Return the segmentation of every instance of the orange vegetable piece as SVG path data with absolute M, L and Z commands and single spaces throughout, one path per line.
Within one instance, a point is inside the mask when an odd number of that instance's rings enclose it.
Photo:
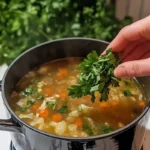
M 50 88 L 44 88 L 43 92 L 44 90 L 44 94 L 49 95 L 47 96 L 52 96 L 53 92 L 54 91 Z
M 60 122 L 62 119 L 62 115 L 58 113 L 52 115 L 52 120 L 58 122 Z
M 34 106 L 33 104 L 31 110 L 32 108 L 32 111 L 36 112 L 34 111 L 38 111 L 37 110 L 40 106 L 40 104 L 39 103 L 35 103 Z
M 62 69 L 59 69 L 59 74 L 66 76 L 68 74 L 68 70 L 64 68 L 60 68 Z
M 62 92 L 61 94 L 60 92 L 60 97 L 63 98 L 67 98 L 68 95 L 67 92 Z
M 55 79 L 60 81 L 65 79 L 65 76 L 61 74 L 57 73 L 56 77 L 57 78 Z
M 108 108 L 109 107 L 108 102 L 100 102 L 100 106 L 99 104 L 100 108 Z
M 145 106 L 145 102 L 141 101 L 140 100 L 139 105 L 140 107 L 144 107 Z
M 77 118 L 75 121 L 75 123 L 78 127 L 82 127 L 82 125 L 83 123 L 81 118 Z
M 40 117 L 45 118 L 47 118 L 49 115 L 49 111 L 46 109 L 42 109 L 44 110 L 39 110 L 39 112 L 38 112 Z

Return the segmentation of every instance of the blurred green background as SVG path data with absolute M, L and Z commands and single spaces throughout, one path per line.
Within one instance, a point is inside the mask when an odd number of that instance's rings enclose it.
M 31 47 L 46 41 L 66 37 L 84 37 L 95 38 L 110 41 L 113 39 L 122 27 L 131 23 L 132 19 L 129 17 L 127 17 L 122 20 L 118 20 L 115 16 L 115 5 L 114 3 L 107 5 L 104 0 L 6 0 L 4 1 L 0 1 L 0 64 L 6 63 L 9 64 L 20 54 L 24 51 Z

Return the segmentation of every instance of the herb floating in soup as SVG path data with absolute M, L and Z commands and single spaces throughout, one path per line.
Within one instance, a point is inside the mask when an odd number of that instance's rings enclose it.
M 81 58 L 68 58 L 66 59 L 58 60 L 47 63 L 37 69 L 26 74 L 24 78 L 17 85 L 15 90 L 12 94 L 12 98 L 10 102 L 12 108 L 19 117 L 24 121 L 34 127 L 45 132 L 62 136 L 83 137 L 93 136 L 102 134 L 106 134 L 123 127 L 130 123 L 140 115 L 144 109 L 145 103 L 144 97 L 140 89 L 135 81 L 131 79 L 121 80 L 120 81 L 112 76 L 112 70 L 111 68 L 116 61 L 115 57 L 110 65 L 107 61 L 108 57 L 103 60 L 102 69 L 100 65 L 102 63 L 100 61 L 94 69 L 93 65 L 93 73 L 89 72 L 89 77 L 87 72 L 87 79 L 88 77 L 91 84 L 97 85 L 101 80 L 101 86 L 98 88 L 104 90 L 100 90 L 104 94 L 101 100 L 102 95 L 98 92 L 97 87 L 92 88 L 92 92 L 95 91 L 92 95 L 82 96 L 71 98 L 68 94 L 68 88 L 78 83 L 78 80 L 83 82 L 82 79 L 85 80 L 86 77 L 81 78 L 81 74 L 79 74 L 79 70 L 76 69 L 82 60 Z M 87 64 L 81 64 L 80 67 L 87 65 L 87 70 L 88 72 L 88 66 L 92 65 L 92 63 L 98 60 L 97 56 L 98 55 L 94 52 L 87 57 L 91 60 L 90 63 L 87 59 Z M 104 76 L 101 71 L 105 72 L 105 68 L 109 72 L 110 76 Z M 91 85 L 88 87 L 84 87 L 86 92 L 91 90 Z M 94 104 L 91 100 L 91 96 L 92 98 L 94 94 Z M 111 58 L 113 56 L 110 51 L 108 54 Z M 104 97 L 108 101 L 99 101 L 104 100 Z M 101 73 L 98 77 L 99 69 Z M 92 73 L 95 76 L 91 77 Z M 99 79 L 94 79 L 96 77 Z M 82 92 L 84 91 L 82 88 Z
M 91 99 L 93 103 L 95 100 L 95 94 L 93 94 L 97 91 L 101 93 L 100 100 L 101 101 L 106 100 L 104 101 L 108 100 L 109 88 L 107 88 L 111 85 L 115 87 L 119 86 L 119 79 L 116 78 L 113 74 L 114 69 L 118 66 L 120 61 L 119 60 L 117 55 L 118 54 L 111 51 L 113 50 L 110 49 L 108 50 L 107 50 L 106 54 L 99 57 L 95 50 L 94 51 L 88 55 L 86 59 L 85 58 L 83 62 L 81 62 L 78 68 L 79 72 L 80 70 L 79 79 L 76 85 L 72 85 L 71 88 L 67 89 L 69 90 L 69 96 L 71 96 L 73 98 L 79 98 L 83 96 L 90 95 L 91 95 Z

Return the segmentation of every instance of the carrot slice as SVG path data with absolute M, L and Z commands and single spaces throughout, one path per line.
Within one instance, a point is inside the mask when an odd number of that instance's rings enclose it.
M 66 76 L 68 74 L 68 70 L 64 68 L 60 68 L 62 69 L 59 69 L 59 74 Z
M 78 127 L 82 127 L 82 125 L 83 123 L 81 118 L 77 118 L 75 121 L 75 123 Z
M 99 104 L 100 108 L 108 108 L 109 106 L 108 102 L 100 102 L 100 106 Z
M 57 74 L 56 76 L 56 80 L 59 80 L 60 81 L 65 79 L 65 77 L 60 74 Z
M 32 111 L 35 111 L 33 112 L 37 111 L 37 110 L 40 106 L 40 104 L 39 103 L 34 103 L 36 104 L 32 105 Z
M 47 118 L 49 115 L 49 111 L 46 109 L 42 109 L 44 110 L 41 110 L 38 112 L 40 117 L 45 118 Z
M 43 89 L 44 93 L 45 94 L 49 96 L 52 96 L 53 92 L 54 91 L 50 88 L 45 88 Z
M 52 120 L 58 122 L 60 122 L 62 119 L 62 115 L 58 113 L 52 115 Z
M 142 101 L 140 101 L 139 104 L 140 107 L 144 107 L 145 105 L 146 104 Z
M 62 92 L 61 94 L 60 92 L 60 97 L 63 98 L 67 98 L 68 95 L 67 92 Z

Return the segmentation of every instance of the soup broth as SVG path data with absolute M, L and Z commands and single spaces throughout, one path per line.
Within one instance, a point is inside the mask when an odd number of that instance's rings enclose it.
M 82 59 L 80 58 L 69 58 L 60 60 L 53 61 L 43 65 L 35 70 L 32 71 L 25 75 L 21 81 L 17 85 L 15 90 L 12 94 L 10 105 L 17 115 L 24 121 L 30 125 L 40 130 L 53 134 L 65 136 L 79 137 L 83 137 L 99 135 L 108 133 L 123 127 L 130 123 L 140 115 L 144 109 L 145 103 L 144 97 L 141 91 L 136 82 L 132 79 L 121 79 L 119 87 L 110 87 L 109 100 L 101 102 L 99 100 L 101 95 L 97 91 L 95 94 L 96 98 L 95 103 L 91 102 L 91 96 L 85 96 L 81 98 L 77 98 L 73 99 L 68 96 L 68 88 L 72 85 L 77 83 L 79 73 L 77 69 L 76 69 Z

